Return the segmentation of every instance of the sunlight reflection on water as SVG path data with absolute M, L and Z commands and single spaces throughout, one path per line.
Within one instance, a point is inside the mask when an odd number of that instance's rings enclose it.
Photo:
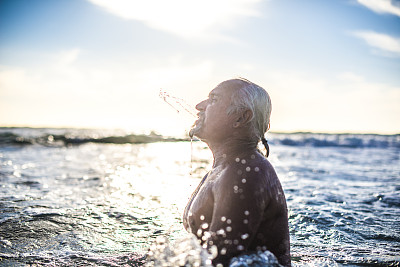
M 146 253 L 157 237 L 166 236 L 173 242 L 187 236 L 182 224 L 182 213 L 188 199 L 202 177 L 211 167 L 211 153 L 202 142 L 193 142 L 193 161 L 191 165 L 190 142 L 171 142 L 146 144 L 105 144 L 89 143 L 73 146 L 58 146 L 48 147 L 38 144 L 2 147 L 0 155 L 1 204 L 0 209 L 0 258 L 8 265 L 33 264 L 55 266 L 80 265 L 134 265 L 140 262 L 137 257 Z M 270 160 L 275 168 L 282 183 L 288 203 L 293 265 L 336 266 L 336 262 L 346 265 L 378 264 L 387 265 L 399 263 L 399 225 L 396 219 L 399 214 L 399 155 L 397 146 L 380 148 L 315 147 L 274 145 L 272 139 Z

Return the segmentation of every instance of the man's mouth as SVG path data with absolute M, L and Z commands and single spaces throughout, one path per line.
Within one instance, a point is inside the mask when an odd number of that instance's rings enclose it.
M 194 136 L 201 126 L 203 121 L 204 121 L 204 117 L 203 115 L 205 114 L 201 113 L 199 113 L 197 114 L 198 118 L 194 123 L 192 126 L 192 127 L 189 133 L 189 136 L 192 137 Z

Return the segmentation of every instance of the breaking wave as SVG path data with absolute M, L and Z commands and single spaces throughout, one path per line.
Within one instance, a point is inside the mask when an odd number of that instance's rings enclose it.
M 88 143 L 121 144 L 138 144 L 158 142 L 190 141 L 190 138 L 181 138 L 165 137 L 153 132 L 149 134 L 129 134 L 98 130 L 57 129 L 44 128 L 39 131 L 36 128 L 29 132 L 29 128 L 0 128 L 0 145 L 29 145 L 36 144 L 48 146 L 78 145 Z M 334 147 L 357 148 L 400 148 L 400 134 L 390 135 L 366 134 L 332 134 L 310 133 L 272 133 L 268 135 L 268 140 L 270 144 L 274 145 L 314 147 Z

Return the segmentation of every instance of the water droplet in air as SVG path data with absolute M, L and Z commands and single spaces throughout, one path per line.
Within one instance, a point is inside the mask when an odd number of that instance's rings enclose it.
M 226 226 L 226 231 L 229 232 L 233 231 L 232 230 L 232 227 L 228 226 L 227 228 Z
M 242 164 L 245 164 L 246 162 L 245 158 L 244 160 L 243 158 L 241 161 Z
M 242 183 L 246 183 L 246 179 L 242 179 Z
M 238 162 L 240 161 L 240 158 L 236 158 L 235 161 Z
M 242 170 L 238 170 L 237 172 L 239 176 L 240 175 L 242 174 Z
M 255 159 L 255 155 L 253 153 L 251 156 L 251 159 Z
M 200 220 L 204 220 L 205 219 L 204 215 L 201 215 L 200 218 Z
M 222 248 L 220 252 L 221 255 L 225 255 L 226 253 L 226 248 Z M 217 266 L 218 266 L 218 265 L 217 264 Z M 221 264 L 221 266 L 222 266 L 222 265 Z
M 221 219 L 221 221 L 226 221 L 226 217 L 222 216 Z
M 250 214 L 248 210 L 247 210 L 243 213 L 247 216 Z
M 227 219 L 227 224 L 231 224 L 231 220 L 229 219 Z
M 241 238 L 244 240 L 248 238 L 249 236 L 250 235 L 246 233 L 246 234 L 241 235 Z
M 238 245 L 240 246 L 237 246 L 237 248 L 239 251 L 244 250 L 244 247 L 242 245 Z
M 204 229 L 208 228 L 208 223 L 205 223 L 200 226 Z
M 243 222 L 244 224 L 248 224 L 248 220 L 246 218 Z
M 256 167 L 254 168 L 255 172 L 259 172 L 259 167 Z
M 250 172 L 251 170 L 251 168 L 250 167 L 246 167 L 246 172 Z

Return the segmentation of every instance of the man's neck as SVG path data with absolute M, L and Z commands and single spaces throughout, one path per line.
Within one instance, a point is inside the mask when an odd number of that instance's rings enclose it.
M 243 139 L 231 138 L 228 140 L 223 142 L 219 142 L 216 144 L 207 144 L 212 152 L 214 159 L 213 168 L 223 165 L 237 158 L 243 158 L 249 155 L 256 153 L 257 149 L 257 143 L 248 139 Z

